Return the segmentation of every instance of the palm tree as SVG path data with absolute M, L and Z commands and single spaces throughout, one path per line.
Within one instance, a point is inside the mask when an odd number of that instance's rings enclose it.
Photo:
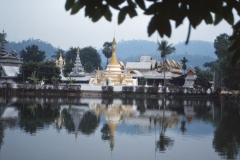
M 39 79 L 36 74 L 36 71 L 35 71 L 33 72 L 32 72 L 31 76 L 26 79 L 29 79 L 31 82 L 32 80 L 35 85 L 37 83 Z
M 182 60 L 180 60 L 182 64 L 182 69 L 184 70 L 184 74 L 185 76 L 185 72 L 187 68 L 186 63 L 189 62 L 184 56 Z
M 165 70 L 164 63 L 166 60 L 166 56 L 172 54 L 170 53 L 174 53 L 176 49 L 174 48 L 176 47 L 172 47 L 172 44 L 169 44 L 168 46 L 168 42 L 166 40 L 162 40 L 160 43 L 158 40 L 158 46 L 157 50 L 161 52 L 161 56 L 163 63 L 162 67 L 163 65 L 164 77 L 164 88 L 165 86 Z
M 107 66 L 108 64 L 108 59 L 111 58 L 112 54 L 112 43 L 110 42 L 105 42 L 103 45 L 103 50 L 102 51 L 103 53 L 107 59 Z
M 67 76 L 67 78 L 69 82 L 69 84 L 73 84 L 75 81 L 75 79 L 69 76 L 68 78 Z

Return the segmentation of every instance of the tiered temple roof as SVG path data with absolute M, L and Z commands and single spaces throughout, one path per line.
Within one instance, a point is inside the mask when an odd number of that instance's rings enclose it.
M 78 46 L 77 52 L 77 56 L 75 61 L 74 68 L 72 68 L 72 72 L 70 72 L 69 76 L 72 77 L 84 77 L 85 75 L 84 69 L 81 62 L 80 57 L 80 50 Z
M 17 74 L 19 73 L 19 66 L 23 63 L 22 59 L 18 56 L 18 54 L 16 50 L 14 50 L 10 53 L 7 52 L 5 44 L 6 44 L 6 40 L 5 39 L 7 35 L 7 34 L 3 32 L 0 37 L 1 41 L 1 45 L 0 58 L 0 66 L 2 74 L 1 78 L 3 78 L 8 79 L 8 80 L 13 78 L 17 78 Z M 1 79 L 0 82 L 2 82 Z

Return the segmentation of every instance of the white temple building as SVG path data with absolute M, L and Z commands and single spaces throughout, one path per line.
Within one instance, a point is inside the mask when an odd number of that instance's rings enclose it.
M 6 39 L 7 34 L 3 32 L 1 37 L 1 43 L 0 60 L 0 73 L 1 71 L 0 83 L 8 83 L 6 84 L 12 83 L 16 83 L 17 77 L 18 72 L 19 74 L 19 68 L 23 62 L 21 58 L 18 55 L 17 51 L 15 50 L 14 50 L 10 53 L 8 53 L 5 46 L 6 42 L 5 37 Z
M 183 86 L 183 87 L 188 88 L 194 88 L 194 82 L 196 79 L 197 78 L 195 70 L 191 65 L 187 70 L 186 73 L 185 82 Z
M 152 59 L 152 56 L 141 56 L 139 62 L 127 62 L 126 65 L 125 69 L 129 70 L 133 78 L 139 78 L 143 77 L 144 78 L 148 80 L 146 81 L 152 81 L 159 82 L 154 84 L 158 84 L 160 82 L 164 83 L 163 82 L 164 77 L 163 68 L 165 68 L 165 78 L 167 82 L 172 80 L 175 78 L 177 78 L 182 75 L 183 72 L 182 72 L 180 63 L 173 60 L 170 60 L 166 59 L 164 63 Z

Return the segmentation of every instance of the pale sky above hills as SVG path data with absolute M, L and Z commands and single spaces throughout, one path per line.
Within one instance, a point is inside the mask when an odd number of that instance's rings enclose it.
M 124 40 L 137 40 L 139 39 L 144 40 L 157 41 L 157 34 L 155 33 L 150 37 L 148 37 L 147 30 L 147 26 L 151 17 L 143 15 L 139 12 L 139 16 L 132 19 L 128 18 L 121 25 L 117 25 L 117 15 L 115 11 L 111 22 L 109 22 L 103 18 L 94 24 L 89 18 L 84 17 L 84 9 L 75 15 L 70 15 L 70 12 L 66 12 L 64 7 L 66 0 L 0 0 L 0 29 L 2 33 L 3 28 L 7 34 L 7 41 L 16 41 L 16 42 L 29 39 L 30 38 L 39 39 L 51 43 L 54 47 L 59 47 L 66 50 L 71 46 L 75 47 L 78 46 L 82 48 L 90 45 L 98 49 L 102 47 L 103 43 L 107 41 L 112 41 L 115 29 L 115 37 L 117 42 Z M 203 22 L 196 30 L 192 29 L 190 40 L 202 40 L 212 42 L 219 34 L 224 33 L 231 34 L 232 32 L 231 26 L 224 21 L 215 27 L 207 25 Z M 171 39 L 163 38 L 175 44 L 186 40 L 188 28 L 188 23 L 186 20 L 184 24 L 177 29 L 173 28 Z M 159 40 L 162 39 L 158 37 Z M 172 27 L 174 27 L 173 23 Z

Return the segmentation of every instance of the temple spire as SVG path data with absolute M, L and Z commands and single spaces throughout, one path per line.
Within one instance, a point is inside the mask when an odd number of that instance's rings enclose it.
M 7 35 L 6 36 L 6 32 L 5 34 L 3 29 L 3 32 L 0 36 L 1 43 L 1 47 L 0 56 L 6 56 L 8 54 L 6 50 L 5 43 L 6 43 L 5 39 Z
M 60 55 L 59 60 L 63 60 L 62 57 L 62 52 L 60 52 Z
M 109 65 L 118 65 L 118 61 L 116 55 L 116 45 L 115 36 L 112 43 L 112 54 L 111 61 L 110 59 Z

